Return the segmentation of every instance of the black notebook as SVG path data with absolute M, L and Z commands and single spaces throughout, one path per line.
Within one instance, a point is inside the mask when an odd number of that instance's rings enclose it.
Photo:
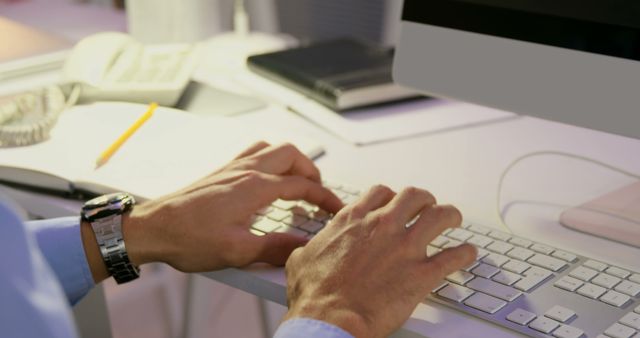
M 351 39 L 338 39 L 287 50 L 249 57 L 247 62 L 250 69 L 255 72 L 304 94 L 336 111 L 419 96 L 415 90 L 403 87 L 393 82 L 392 77 L 393 49 L 380 47 Z

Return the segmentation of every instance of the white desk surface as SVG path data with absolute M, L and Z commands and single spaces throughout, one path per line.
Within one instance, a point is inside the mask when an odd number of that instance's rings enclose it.
M 640 174 L 640 157 L 632 155 L 640 153 L 640 141 L 527 117 L 523 117 L 477 126 L 360 147 L 348 143 L 315 126 L 294 113 L 282 109 L 267 113 L 260 111 L 235 117 L 266 128 L 275 125 L 304 133 L 324 144 L 327 153 L 316 162 L 325 178 L 358 187 L 367 187 L 375 183 L 383 183 L 397 189 L 410 185 L 428 189 L 443 203 L 451 203 L 459 207 L 467 219 L 488 226 L 498 227 L 496 204 L 497 184 L 502 171 L 516 158 L 530 152 L 544 150 L 558 150 L 590 157 Z M 520 201 L 535 201 L 566 205 L 576 205 L 632 180 L 587 163 L 550 156 L 528 160 L 515 167 L 505 182 L 503 202 L 511 205 L 505 219 L 516 234 L 538 240 L 574 252 L 640 271 L 640 250 L 572 231 L 560 226 L 557 220 L 561 208 Z M 435 304 L 420 304 L 399 336 L 412 336 L 411 331 L 434 337 L 519 337 L 514 333 Z M 245 270 L 230 269 L 203 275 L 285 305 L 285 280 L 281 269 L 261 266 L 255 266 Z M 55 73 L 42 82 L 15 83 L 16 87 L 55 80 Z M 458 325 L 463 318 L 465 325 Z M 10 88 L 3 86 L 5 92 Z
M 288 111 L 282 111 L 271 114 L 251 113 L 238 117 L 267 128 L 271 125 L 284 126 L 305 133 L 324 144 L 328 152 L 316 162 L 325 178 L 358 187 L 367 187 L 375 183 L 383 183 L 397 189 L 409 185 L 429 189 L 441 203 L 455 204 L 467 219 L 488 226 L 498 227 L 496 200 L 498 178 L 510 162 L 522 155 L 539 150 L 554 150 L 583 155 L 635 172 L 640 172 L 640 157 L 630 155 L 640 152 L 640 141 L 527 117 L 522 117 L 490 124 L 362 147 L 349 144 L 320 129 Z M 546 243 L 572 252 L 614 263 L 640 272 L 640 250 L 570 230 L 561 226 L 557 220 L 563 206 L 576 205 L 609 190 L 630 182 L 630 179 L 588 163 L 552 156 L 528 159 L 515 167 L 504 182 L 502 206 L 509 205 L 506 221 L 516 234 Z M 411 331 L 430 337 L 519 337 L 520 335 L 435 304 L 420 304 L 398 336 L 412 336 Z M 203 274 L 209 277 L 279 303 L 286 304 L 284 275 L 280 269 L 258 265 L 244 270 L 231 269 Z M 561 206 L 545 206 L 546 202 Z M 459 325 L 461 319 L 465 320 L 463 325 Z M 539 204 L 525 201 L 544 202 Z

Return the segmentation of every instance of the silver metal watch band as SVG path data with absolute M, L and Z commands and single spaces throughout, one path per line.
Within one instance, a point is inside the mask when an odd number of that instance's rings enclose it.
M 124 283 L 130 281 L 139 277 L 139 269 L 130 262 L 125 246 L 121 229 L 122 215 L 114 215 L 111 217 L 107 217 L 96 220 L 91 223 L 93 229 L 103 258 L 107 269 L 110 275 L 112 275 L 118 284 Z

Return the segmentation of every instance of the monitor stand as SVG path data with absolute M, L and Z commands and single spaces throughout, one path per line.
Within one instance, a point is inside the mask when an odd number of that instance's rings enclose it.
M 637 247 L 640 247 L 640 181 L 604 195 L 579 206 L 564 211 L 560 217 L 560 223 L 567 227 L 586 233 Z

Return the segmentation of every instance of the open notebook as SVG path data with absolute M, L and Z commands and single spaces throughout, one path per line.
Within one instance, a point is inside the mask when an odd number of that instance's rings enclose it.
M 141 199 L 155 198 L 179 189 L 212 172 L 232 159 L 241 151 L 255 142 L 262 139 L 273 142 L 283 142 L 282 131 L 272 130 L 258 130 L 230 118 L 216 117 L 202 117 L 179 110 L 159 107 L 154 114 L 102 167 L 95 169 L 95 160 L 115 139 L 146 111 L 146 105 L 126 103 L 105 102 L 73 107 L 62 114 L 48 141 L 33 146 L 0 149 L 0 181 L 68 193 L 88 192 L 98 194 L 118 191 L 126 191 Z M 303 137 L 297 137 L 289 131 L 285 134 L 307 155 L 317 154 L 322 148 L 317 144 Z

